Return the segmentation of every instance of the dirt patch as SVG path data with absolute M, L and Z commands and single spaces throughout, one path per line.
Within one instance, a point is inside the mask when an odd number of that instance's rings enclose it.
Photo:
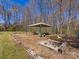
M 74 58 L 73 53 L 74 52 L 75 52 L 79 53 L 78 50 L 79 52 L 79 50 L 74 49 L 72 48 L 70 49 L 67 47 L 63 54 L 58 53 L 53 50 L 50 49 L 39 45 L 38 42 L 42 40 L 46 40 L 48 38 L 43 37 L 39 37 L 36 35 L 28 35 L 21 33 L 22 34 L 16 33 L 17 34 L 13 34 L 12 36 L 14 39 L 13 40 L 17 41 L 15 42 L 20 44 L 18 45 L 23 45 L 26 49 L 28 47 L 34 49 L 36 52 L 45 57 L 45 59 L 75 59 L 73 58 L 77 59 L 78 58 L 79 59 L 79 57 L 75 57 L 77 56 L 76 54 Z

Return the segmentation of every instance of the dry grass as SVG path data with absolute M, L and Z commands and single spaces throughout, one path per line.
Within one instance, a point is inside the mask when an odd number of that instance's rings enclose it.
M 9 32 L 1 32 L 0 35 L 0 59 L 28 59 L 28 57 L 25 50 L 19 46 L 14 43 L 11 39 L 11 34 L 13 33 Z

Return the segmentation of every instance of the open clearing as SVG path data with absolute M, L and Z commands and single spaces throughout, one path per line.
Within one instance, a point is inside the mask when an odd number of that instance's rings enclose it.
M 62 54 L 55 52 L 55 51 L 45 47 L 39 45 L 38 42 L 42 40 L 46 40 L 48 38 L 42 37 L 41 38 L 36 35 L 27 34 L 26 36 L 26 33 L 22 32 L 17 32 L 19 33 L 13 32 L 1 32 L 0 35 L 0 59 L 32 59 L 26 51 L 28 47 L 29 48 L 34 49 L 34 51 L 38 53 L 38 54 L 42 56 L 46 59 L 79 59 L 79 49 L 75 49 L 71 47 L 72 48 L 67 47 L 64 53 Z M 16 42 L 15 40 L 16 38 Z

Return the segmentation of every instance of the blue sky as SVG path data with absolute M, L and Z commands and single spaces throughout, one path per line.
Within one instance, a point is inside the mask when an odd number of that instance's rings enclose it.
M 28 6 L 32 0 L 9 0 L 10 2 L 18 4 L 21 5 L 23 8 L 24 6 Z M 39 12 L 40 10 L 39 8 L 33 11 L 37 12 L 37 14 L 41 14 Z M 3 23 L 2 16 L 0 16 L 0 23 Z M 68 14 L 64 13 L 65 17 L 67 18 L 67 16 Z M 78 18 L 79 18 L 79 13 L 78 13 Z M 2 0 L 2 1 L 4 1 L 5 4 L 5 0 Z M 79 0 L 77 0 L 79 4 Z M 1 0 L 0 0 L 1 1 Z M 6 5 L 7 6 L 7 5 Z M 55 9 L 55 8 L 54 9 Z M 35 13 L 36 14 L 36 13 Z
M 23 6 L 29 5 L 30 0 L 9 0 L 9 1 L 20 5 Z M 4 23 L 4 22 L 1 15 L 0 16 L 0 23 Z
M 28 5 L 30 0 L 11 0 L 14 2 L 19 4 L 23 6 L 26 5 Z

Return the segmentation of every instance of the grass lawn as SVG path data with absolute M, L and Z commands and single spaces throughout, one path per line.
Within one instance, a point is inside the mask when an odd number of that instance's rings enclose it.
M 24 49 L 17 45 L 11 40 L 11 35 L 10 37 L 11 32 L 0 32 L 0 59 L 29 59 L 27 54 L 26 53 L 25 49 Z

